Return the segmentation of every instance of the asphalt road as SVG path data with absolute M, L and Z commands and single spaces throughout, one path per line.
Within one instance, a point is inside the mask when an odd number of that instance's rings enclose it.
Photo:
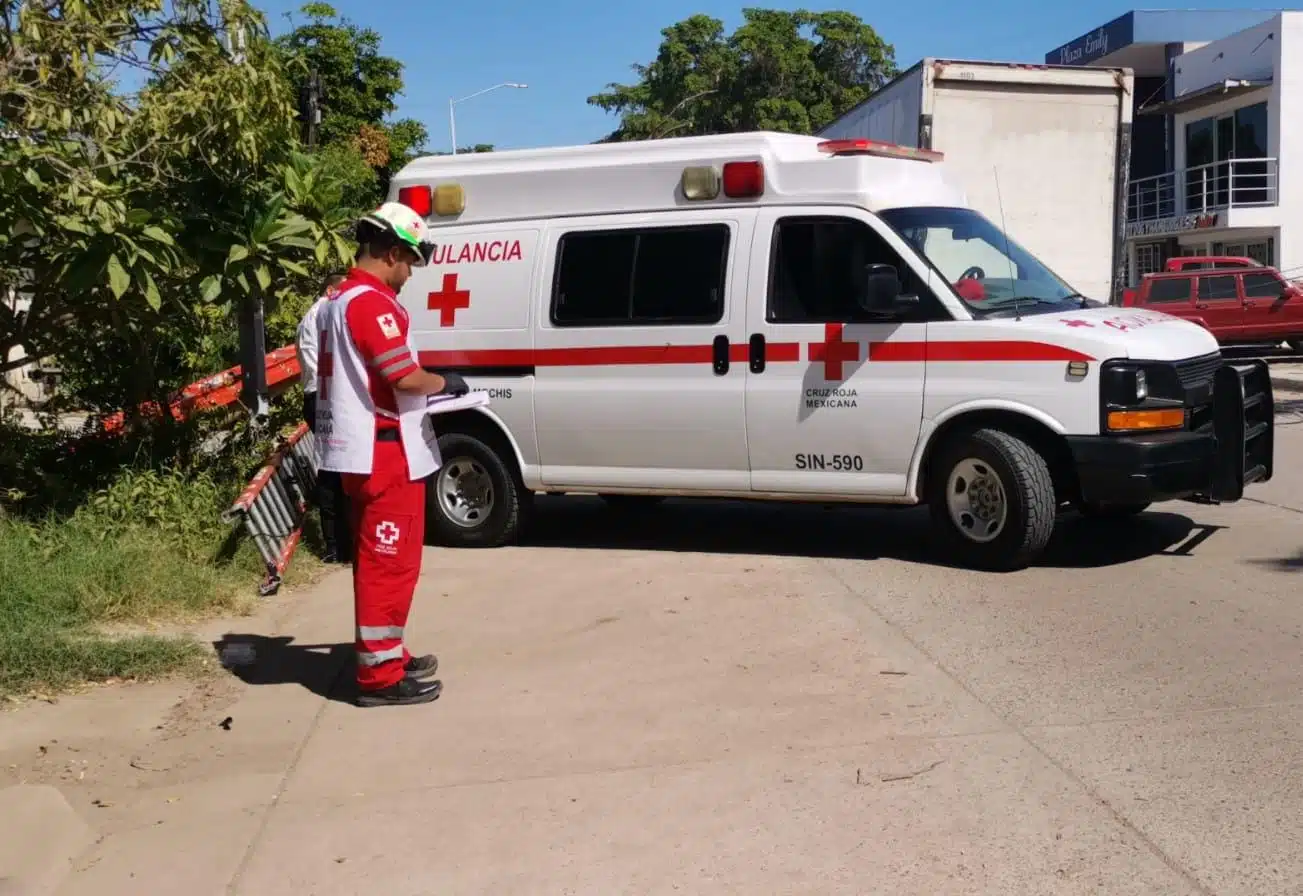
M 347 702 L 350 594 L 346 572 L 293 601 L 277 621 L 245 623 L 258 639 L 259 668 L 208 702 L 158 687 L 119 690 L 0 724 L 0 757 L 16 779 L 37 780 L 41 768 L 97 756 L 86 776 L 50 777 L 96 831 L 60 894 L 166 892 L 286 893 L 767 893 L 1036 896 L 1047 894 L 1297 896 L 1303 883 L 1303 398 L 1279 395 L 1276 478 L 1234 506 L 1165 505 L 1121 527 L 1064 518 L 1044 564 L 1015 574 L 981 574 L 940 565 L 928 554 L 926 514 L 901 510 L 669 502 L 644 518 L 613 515 L 596 500 L 546 500 L 533 544 L 494 551 L 430 551 L 408 634 L 412 649 L 439 652 L 445 695 L 431 707 L 360 711 Z

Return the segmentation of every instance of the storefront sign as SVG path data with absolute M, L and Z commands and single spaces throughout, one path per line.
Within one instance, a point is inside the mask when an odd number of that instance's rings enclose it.
M 1131 44 L 1134 38 L 1134 17 L 1132 13 L 1128 13 L 1048 53 L 1044 60 L 1048 64 L 1083 66 Z
M 1215 213 L 1209 214 L 1191 214 L 1144 222 L 1130 223 L 1126 225 L 1126 234 L 1128 238 L 1168 235 L 1193 230 L 1209 229 L 1217 226 L 1219 216 Z

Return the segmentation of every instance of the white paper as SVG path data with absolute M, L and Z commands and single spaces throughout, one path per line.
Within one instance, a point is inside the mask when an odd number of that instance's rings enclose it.
M 479 407 L 484 407 L 490 404 L 489 392 L 484 391 L 472 391 L 462 396 L 434 395 L 428 396 L 428 414 L 433 415 Z

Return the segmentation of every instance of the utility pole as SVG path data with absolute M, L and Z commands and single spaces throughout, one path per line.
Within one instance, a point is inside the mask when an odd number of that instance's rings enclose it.
M 241 400 L 256 421 L 265 420 L 270 411 L 270 405 L 266 369 L 265 325 L 263 305 L 260 292 L 241 304 L 238 317 L 241 352 Z
M 300 119 L 302 126 L 302 142 L 310 149 L 316 148 L 317 131 L 321 121 L 321 79 L 317 70 L 313 69 L 309 74 L 308 78 L 300 91 Z

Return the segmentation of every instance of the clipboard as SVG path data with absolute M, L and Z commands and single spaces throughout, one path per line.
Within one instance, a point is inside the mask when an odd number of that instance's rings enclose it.
M 435 415 L 456 411 L 488 406 L 490 403 L 489 392 L 482 391 L 472 391 L 462 396 L 430 395 L 427 400 L 427 415 Z

